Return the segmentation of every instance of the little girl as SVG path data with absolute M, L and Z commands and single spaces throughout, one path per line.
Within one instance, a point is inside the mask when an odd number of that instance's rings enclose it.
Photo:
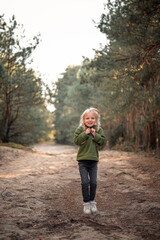
M 74 143 L 79 146 L 77 157 L 81 179 L 82 191 L 84 210 L 83 208 L 84 213 L 89 214 L 97 211 L 97 209 L 95 199 L 97 184 L 97 164 L 99 160 L 99 152 L 98 154 L 99 147 L 105 145 L 106 141 L 102 128 L 100 126 L 100 116 L 99 111 L 95 108 L 90 108 L 85 110 L 81 116 L 80 120 L 80 124 L 79 126 L 76 130 L 74 136 Z

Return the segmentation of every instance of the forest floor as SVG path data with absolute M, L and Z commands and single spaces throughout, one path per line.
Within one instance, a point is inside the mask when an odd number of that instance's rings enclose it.
M 57 145 L 53 143 L 44 143 L 34 147 L 35 151 L 29 151 L 0 146 L 0 240 L 106 240 L 160 240 L 160 159 L 148 156 L 144 154 L 138 154 L 104 150 L 100 152 L 100 161 L 98 167 L 98 182 L 96 200 L 97 201 L 98 213 L 87 215 L 83 214 L 83 208 L 80 178 L 76 158 L 77 149 L 71 146 L 61 145 Z

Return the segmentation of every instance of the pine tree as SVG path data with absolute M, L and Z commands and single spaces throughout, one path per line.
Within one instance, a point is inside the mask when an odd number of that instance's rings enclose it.
M 36 77 L 36 75 L 32 69 L 27 69 L 27 64 L 32 53 L 36 47 L 39 43 L 39 37 L 34 37 L 33 43 L 30 43 L 28 47 L 21 46 L 20 43 L 23 38 L 20 34 L 17 39 L 17 33 L 20 27 L 17 23 L 14 16 L 7 25 L 2 15 L 0 18 L 0 27 L 1 31 L 0 40 L 0 84 L 1 82 L 0 91 L 1 95 L 0 108 L 0 137 L 1 141 L 6 142 L 12 141 L 25 144 L 28 144 L 38 140 L 44 130 L 47 129 L 47 123 L 45 127 L 41 119 L 46 122 L 46 114 L 43 115 L 44 109 L 41 113 L 41 108 L 45 109 L 45 103 L 43 95 L 43 83 L 40 77 Z M 35 128 L 35 125 L 39 126 L 39 130 Z M 48 125 L 48 129 L 50 128 Z

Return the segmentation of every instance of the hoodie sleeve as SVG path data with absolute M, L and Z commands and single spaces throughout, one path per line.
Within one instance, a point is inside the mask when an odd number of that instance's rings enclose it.
M 89 137 L 82 128 L 83 127 L 78 127 L 80 128 L 77 128 L 74 134 L 74 143 L 77 145 L 82 145 L 88 138 Z
M 100 128 L 98 132 L 95 133 L 94 140 L 99 146 L 104 146 L 106 143 L 106 137 L 105 136 L 102 128 Z

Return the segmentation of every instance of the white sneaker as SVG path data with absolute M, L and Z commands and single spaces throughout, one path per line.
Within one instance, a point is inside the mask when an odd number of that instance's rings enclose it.
M 94 201 L 90 201 L 90 209 L 92 213 L 98 212 L 97 211 L 96 202 Z
M 82 205 L 84 205 L 83 212 L 86 214 L 90 214 L 91 212 L 90 206 L 90 202 L 87 202 Z

